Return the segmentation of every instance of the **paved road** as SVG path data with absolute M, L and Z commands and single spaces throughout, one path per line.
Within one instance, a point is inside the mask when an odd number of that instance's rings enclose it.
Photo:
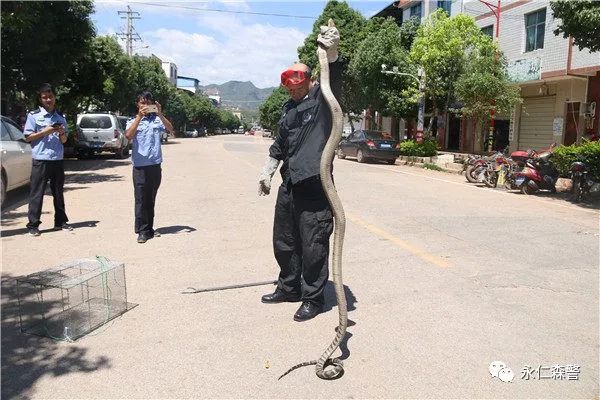
M 343 349 L 346 371 L 345 377 L 333 382 L 319 381 L 311 367 L 300 369 L 277 382 L 278 375 L 298 362 L 317 358 L 333 337 L 338 314 L 331 285 L 327 293 L 327 311 L 311 321 L 299 324 L 291 319 L 298 304 L 262 305 L 259 298 L 270 286 L 191 295 L 179 294 L 188 286 L 200 287 L 267 280 L 278 274 L 270 243 L 275 196 L 258 198 L 255 183 L 271 141 L 242 135 L 179 140 L 164 146 L 163 184 L 159 190 L 156 221 L 162 236 L 139 246 L 133 231 L 133 193 L 129 160 L 68 161 L 67 212 L 77 229 L 71 232 L 44 232 L 38 239 L 23 235 L 26 218 L 26 190 L 13 194 L 2 217 L 2 385 L 3 397 L 60 398 L 307 398 L 598 398 L 599 218 L 597 209 L 539 196 L 529 197 L 467 185 L 462 176 L 396 165 L 359 164 L 352 160 L 336 160 L 335 179 L 348 216 L 344 258 L 344 279 L 352 323 Z M 126 263 L 128 299 L 140 305 L 98 332 L 74 343 L 56 342 L 18 334 L 18 312 L 14 278 L 75 258 L 100 255 Z M 579 380 L 521 379 L 523 367 L 580 365 Z M 488 365 L 501 360 L 515 371 L 512 384 L 490 377 Z M 45 199 L 42 229 L 52 225 L 51 197 Z

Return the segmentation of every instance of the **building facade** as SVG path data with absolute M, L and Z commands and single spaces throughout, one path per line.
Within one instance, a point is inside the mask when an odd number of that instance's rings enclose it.
M 491 8 L 479 0 L 457 0 L 435 1 L 399 0 L 381 11 L 375 16 L 393 16 L 399 24 L 414 16 L 425 19 L 438 8 L 443 8 L 452 16 L 462 13 L 472 16 L 484 32 L 495 38 L 497 31 L 499 47 L 508 59 L 508 74 L 521 90 L 522 103 L 516 107 L 510 115 L 495 115 L 494 148 L 501 149 L 509 144 L 511 150 L 532 148 L 539 149 L 547 147 L 552 143 L 568 145 L 579 142 L 584 138 L 598 138 L 599 134 L 600 111 L 595 111 L 600 103 L 600 53 L 593 53 L 573 46 L 572 39 L 554 35 L 558 22 L 553 16 L 549 0 L 487 0 L 492 7 L 500 4 L 499 24 L 494 12 L 496 7 Z M 476 127 L 471 122 L 448 115 L 445 120 L 438 123 L 438 137 L 444 149 L 468 152 L 478 151 L 482 143 L 476 143 Z M 398 129 L 400 136 L 409 137 L 414 130 L 414 121 L 400 121 Z M 394 130 L 396 121 L 382 118 L 379 125 Z
M 161 64 L 162 68 L 170 82 L 173 86 L 177 86 L 177 67 L 175 63 L 161 61 Z
M 512 149 L 539 149 L 547 147 L 552 143 L 569 145 L 598 135 L 598 115 L 594 105 L 600 103 L 600 53 L 593 53 L 573 46 L 572 40 L 553 33 L 560 21 L 553 16 L 549 0 L 501 0 L 498 41 L 500 48 L 508 59 L 508 73 L 512 80 L 520 86 L 522 102 L 509 116 L 499 116 L 498 120 L 502 121 L 500 131 L 496 131 L 496 136 L 505 136 Z M 460 3 L 463 12 L 474 17 L 477 23 L 483 30 L 496 32 L 496 16 L 483 4 L 476 0 Z
M 176 87 L 179 89 L 185 90 L 191 92 L 192 94 L 196 94 L 199 90 L 200 92 L 200 87 L 199 80 L 195 78 L 181 76 L 177 76 L 176 81 Z

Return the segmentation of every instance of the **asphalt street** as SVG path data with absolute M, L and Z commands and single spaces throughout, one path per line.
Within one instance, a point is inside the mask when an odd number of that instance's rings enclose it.
M 49 231 L 53 221 L 52 196 L 45 197 L 40 238 L 26 235 L 27 189 L 10 193 L 2 218 L 2 398 L 144 398 L 599 398 L 599 215 L 597 205 L 577 205 L 545 195 L 529 196 L 467 184 L 463 176 L 399 165 L 361 164 L 351 159 L 334 161 L 335 181 L 348 218 L 343 257 L 343 275 L 351 323 L 341 350 L 345 376 L 332 382 L 318 379 L 312 366 L 296 370 L 278 382 L 277 377 L 294 364 L 318 358 L 334 337 L 338 316 L 332 281 L 328 285 L 325 312 L 309 322 L 298 323 L 291 319 L 299 304 L 264 305 L 259 298 L 274 287 L 264 286 L 195 294 L 180 294 L 189 286 L 199 288 L 276 279 L 278 271 L 271 245 L 275 193 L 263 198 L 257 196 L 257 179 L 272 141 L 258 137 L 232 135 L 173 140 L 164 146 L 163 179 L 158 194 L 155 226 L 163 235 L 139 245 L 133 232 L 134 204 L 130 160 L 113 160 L 107 155 L 89 161 L 67 160 L 66 206 L 73 232 Z M 72 260 L 98 255 L 126 263 L 128 301 L 140 304 L 103 328 L 71 344 L 20 334 L 15 278 Z M 489 365 L 500 360 L 515 373 L 511 383 L 490 375 Z M 274 188 L 282 182 L 277 171 Z M 570 375 L 555 373 L 569 367 Z M 539 367 L 539 375 L 527 373 Z

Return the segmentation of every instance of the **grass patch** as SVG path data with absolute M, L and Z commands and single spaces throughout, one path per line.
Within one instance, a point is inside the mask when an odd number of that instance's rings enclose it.
M 423 168 L 426 169 L 438 171 L 444 171 L 444 169 L 435 164 L 431 163 L 424 163 Z

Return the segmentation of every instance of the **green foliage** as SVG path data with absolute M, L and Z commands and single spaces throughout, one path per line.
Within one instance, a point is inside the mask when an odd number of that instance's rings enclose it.
M 401 30 L 392 18 L 372 18 L 367 23 L 362 34 L 363 38 L 359 44 L 354 57 L 350 63 L 348 69 L 351 80 L 357 84 L 353 91 L 356 97 L 355 104 L 360 109 L 371 107 L 379 111 L 384 115 L 392 115 L 405 116 L 410 115 L 414 112 L 415 104 L 416 81 L 411 77 L 403 75 L 384 75 L 381 71 L 381 64 L 398 67 L 400 72 L 416 74 L 414 66 L 409 63 L 407 53 L 399 39 L 401 35 Z
M 92 40 L 88 51 L 81 53 L 73 62 L 72 72 L 57 90 L 62 111 L 69 115 L 73 115 L 84 110 L 90 109 L 124 111 L 130 108 L 136 93 L 132 83 L 132 60 L 127 57 L 114 37 L 100 36 Z
M 34 104 L 37 97 L 36 91 L 42 83 L 47 82 L 60 86 L 71 72 L 72 61 L 88 50 L 92 38 L 94 34 L 94 28 L 90 16 L 93 12 L 93 1 L 12 1 L 2 3 L 1 12 L 2 27 L 1 32 L 1 90 L 3 98 L 14 99 L 17 92 L 23 91 Z
M 469 50 L 463 73 L 457 79 L 455 85 L 455 99 L 462 104 L 462 108 L 450 110 L 463 117 L 473 118 L 478 123 L 489 120 L 490 110 L 494 109 L 498 113 L 508 115 L 517 103 L 521 101 L 519 88 L 511 83 L 506 71 L 507 60 L 500 52 L 495 43 L 486 35 L 480 35 L 474 43 L 474 47 Z M 484 144 L 481 130 L 478 143 Z
M 421 143 L 417 143 L 413 140 L 407 140 L 400 143 L 400 155 L 406 156 L 429 157 L 437 155 L 437 148 L 438 144 L 436 140 L 426 139 Z
M 303 45 L 298 48 L 298 57 L 299 61 L 306 64 L 313 69 L 314 74 L 318 72 L 317 42 L 316 41 L 317 37 L 320 32 L 320 26 L 326 26 L 331 17 L 340 33 L 339 55 L 343 62 L 347 64 L 353 60 L 355 51 L 361 39 L 362 30 L 365 23 L 365 18 L 357 11 L 351 8 L 346 2 L 342 2 L 335 0 L 330 0 L 326 5 L 323 11 L 314 24 L 312 31 L 306 38 Z M 338 99 L 343 110 L 347 113 L 351 112 L 358 113 L 362 112 L 361 108 L 355 104 L 356 96 L 354 90 L 360 82 L 354 82 L 346 70 L 342 76 L 342 98 Z
M 462 14 L 450 18 L 443 9 L 439 9 L 429 17 L 425 23 L 419 26 L 416 37 L 410 51 L 410 58 L 415 64 L 423 67 L 426 74 L 426 93 L 433 101 L 436 108 L 443 109 L 453 96 L 455 82 L 464 71 L 469 51 L 483 35 L 472 17 Z
M 219 115 L 220 127 L 228 129 L 233 130 L 237 129 L 240 125 L 240 121 L 239 120 L 231 111 L 225 110 L 219 110 Z
M 263 127 L 275 132 L 277 129 L 277 123 L 281 117 L 283 104 L 290 98 L 287 92 L 283 87 L 280 87 L 271 94 L 259 108 L 259 114 L 260 122 Z
M 552 158 L 552 162 L 556 167 L 563 178 L 567 176 L 572 162 L 579 161 L 584 161 L 589 168 L 591 177 L 597 181 L 600 181 L 600 141 L 587 141 L 580 145 L 560 146 L 553 151 Z
M 413 42 L 417 35 L 420 24 L 420 18 L 414 16 L 409 19 L 403 22 L 400 28 L 400 42 L 402 46 L 406 51 L 410 51 Z
M 423 168 L 426 169 L 439 171 L 443 171 L 445 170 L 436 164 L 430 163 L 424 163 Z
M 352 59 L 355 49 L 360 39 L 360 34 L 365 22 L 365 18 L 357 11 L 351 8 L 346 2 L 342 2 L 335 0 L 330 0 L 326 5 L 324 9 L 313 25 L 312 32 L 306 37 L 303 45 L 298 48 L 299 61 L 306 64 L 314 70 L 318 66 L 317 47 L 316 39 L 320 31 L 320 26 L 326 26 L 331 17 L 340 33 L 339 56 L 349 62 Z
M 586 48 L 593 52 L 600 51 L 600 2 L 592 0 L 557 0 L 550 3 L 555 18 L 559 18 L 558 28 L 553 31 L 556 36 L 562 33 L 563 37 L 573 36 L 574 44 L 578 46 L 580 50 Z

